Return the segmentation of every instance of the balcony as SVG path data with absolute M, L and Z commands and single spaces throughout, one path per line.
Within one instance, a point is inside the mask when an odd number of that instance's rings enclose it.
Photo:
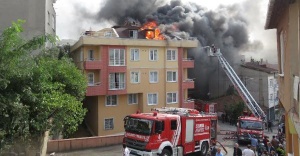
M 97 69 L 102 69 L 103 67 L 103 62 L 102 62 L 99 60 L 94 59 L 92 60 L 85 60 L 83 66 L 84 64 L 84 69 L 88 70 Z
M 194 68 L 194 60 L 190 58 L 183 58 L 182 65 L 183 68 Z
M 102 85 L 101 82 L 97 82 L 99 83 L 96 83 L 92 85 L 90 85 L 87 87 L 86 96 L 93 96 L 106 95 L 106 90 L 105 86 Z
M 185 99 L 182 105 L 182 108 L 189 108 L 194 109 L 194 107 L 195 103 L 193 99 Z
M 194 87 L 194 80 L 192 79 L 187 79 L 183 81 L 183 89 L 193 89 Z

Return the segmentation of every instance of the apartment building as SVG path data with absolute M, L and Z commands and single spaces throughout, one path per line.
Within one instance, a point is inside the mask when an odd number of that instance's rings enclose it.
M 300 18 L 299 20 L 300 10 L 300 0 L 270 0 L 268 10 L 266 22 L 265 29 L 276 29 L 277 39 L 277 51 L 279 66 L 278 82 L 279 86 L 279 104 L 283 106 L 285 110 L 285 123 L 287 155 L 292 156 L 299 156 L 300 154 L 299 150 L 300 146 L 299 141 L 300 128 L 299 111 L 299 92 L 300 60 L 300 54 L 299 45 L 300 41 L 299 34 L 300 36 L 299 26 Z
M 194 40 L 181 40 L 169 38 L 167 39 L 158 32 L 160 30 L 153 28 L 142 28 L 138 23 L 130 22 L 122 26 L 115 26 L 111 28 L 106 28 L 99 31 L 88 31 L 70 48 L 75 62 L 79 69 L 81 69 L 88 79 L 88 85 L 84 102 L 84 106 L 88 109 L 85 119 L 85 123 L 93 134 L 99 136 L 110 135 L 124 132 L 123 123 L 123 119 L 126 115 L 138 112 L 150 112 L 153 107 L 181 107 L 194 108 L 194 101 L 188 99 L 188 89 L 194 88 L 194 80 L 187 78 L 187 68 L 194 68 L 194 61 L 187 57 L 188 49 L 198 47 L 198 41 Z
M 0 0 L 0 33 L 7 27 L 11 26 L 12 22 L 16 22 L 19 19 L 27 21 L 23 25 L 24 30 L 23 35 L 25 38 L 30 39 L 35 36 L 40 35 L 49 34 L 56 35 L 56 14 L 53 5 L 57 0 Z
M 240 73 L 240 77 L 246 87 L 250 93 L 259 105 L 266 111 L 268 120 L 270 119 L 274 121 L 280 117 L 275 115 L 275 108 L 278 104 L 278 95 L 277 97 L 278 87 L 277 78 L 278 74 L 278 70 L 271 67 L 268 63 L 264 63 L 263 60 L 259 61 L 255 61 L 252 58 L 250 62 L 244 62 L 241 66 Z

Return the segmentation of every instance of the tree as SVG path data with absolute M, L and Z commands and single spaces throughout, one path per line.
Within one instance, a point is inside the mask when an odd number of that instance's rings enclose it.
M 25 147 L 25 149 L 33 149 L 39 153 L 42 141 L 45 132 L 50 130 L 60 132 L 66 137 L 76 131 L 77 127 L 82 121 L 86 112 L 82 105 L 82 101 L 84 97 L 87 83 L 85 77 L 75 66 L 71 59 L 62 56 L 58 59 L 59 50 L 54 48 L 50 50 L 43 48 L 45 41 L 54 42 L 55 38 L 51 36 L 39 36 L 27 41 L 23 39 L 20 35 L 22 31 L 22 21 L 18 21 L 8 28 L 4 30 L 0 37 L 0 129 L 0 154 L 11 146 Z M 42 52 L 38 55 L 32 55 L 32 51 L 38 49 Z

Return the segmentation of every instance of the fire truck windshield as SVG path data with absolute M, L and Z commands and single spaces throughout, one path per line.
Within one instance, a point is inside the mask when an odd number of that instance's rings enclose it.
M 148 135 L 151 134 L 151 133 L 153 122 L 152 120 L 148 120 L 144 119 L 133 118 L 129 117 L 125 122 L 125 131 L 133 133 Z
M 241 120 L 239 124 L 240 126 L 240 128 L 247 129 L 262 130 L 263 128 L 263 123 L 258 121 L 245 120 Z

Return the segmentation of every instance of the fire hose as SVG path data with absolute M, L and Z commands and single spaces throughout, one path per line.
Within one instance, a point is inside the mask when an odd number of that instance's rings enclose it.
M 220 142 L 216 140 L 216 142 L 220 144 L 223 149 L 226 153 L 227 156 L 228 152 L 227 150 Z

